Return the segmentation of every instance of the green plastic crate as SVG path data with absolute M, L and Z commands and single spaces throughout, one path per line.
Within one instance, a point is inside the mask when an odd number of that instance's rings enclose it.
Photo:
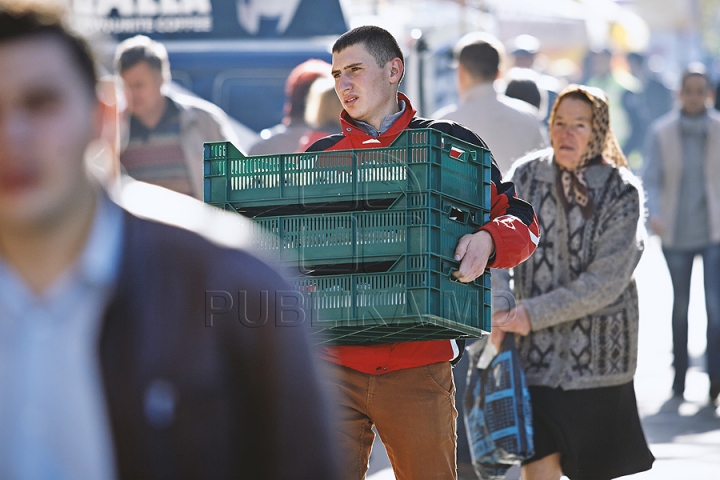
M 210 142 L 204 144 L 204 202 L 224 208 L 240 211 L 289 205 L 307 206 L 309 212 L 317 203 L 364 202 L 379 198 L 395 197 L 403 193 L 435 191 L 473 205 L 490 207 L 491 195 L 491 156 L 489 151 L 433 129 L 416 129 L 403 131 L 390 147 L 382 148 L 270 155 L 246 157 L 229 142 Z
M 454 281 L 449 275 L 458 263 L 430 254 L 401 256 L 390 269 L 384 272 L 318 276 L 298 276 L 294 282 L 299 291 L 303 293 L 306 309 L 318 344 L 360 344 L 477 337 L 490 332 L 491 304 L 490 273 L 486 273 L 473 282 L 467 284 Z
M 270 253 L 273 258 L 285 263 L 311 266 L 315 265 L 372 262 L 389 259 L 397 259 L 400 255 L 430 253 L 452 259 L 459 239 L 466 234 L 473 233 L 489 220 L 489 210 L 470 205 L 436 193 L 400 195 L 387 209 L 370 211 L 357 211 L 321 214 L 276 216 L 254 218 L 257 228 L 275 235 L 256 235 L 254 248 Z

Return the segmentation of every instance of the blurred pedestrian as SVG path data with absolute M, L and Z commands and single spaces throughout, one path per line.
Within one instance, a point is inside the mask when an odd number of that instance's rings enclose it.
M 335 91 L 333 77 L 320 77 L 313 82 L 309 91 L 307 99 L 307 104 L 305 112 L 305 120 L 311 130 L 301 137 L 298 148 L 300 152 L 305 151 L 305 149 L 316 141 L 326 136 L 341 133 L 340 115 L 343 110 L 343 107 Z
M 169 478 L 336 479 L 326 407 L 303 328 L 275 328 L 280 312 L 299 320 L 302 311 L 282 312 L 278 296 L 291 289 L 276 272 L 245 250 L 227 247 L 195 232 L 127 213 L 87 172 L 84 155 L 89 143 L 103 134 L 103 109 L 98 101 L 96 72 L 89 44 L 66 27 L 58 3 L 0 0 L 0 165 L 0 479 L 60 479 Z M 208 296 L 224 292 L 224 300 L 233 295 L 238 304 L 224 303 L 226 315 L 208 316 Z M 163 191 L 208 209 L 192 198 L 149 185 L 151 189 Z M 207 213 L 195 217 L 195 224 L 204 225 Z M 258 328 L 242 326 L 248 316 Z
M 670 111 L 673 105 L 673 97 L 672 90 L 665 86 L 660 77 L 649 69 L 644 55 L 637 52 L 629 52 L 626 57 L 631 74 L 641 82 L 640 88 L 635 91 L 628 91 L 624 98 L 624 104 L 628 120 L 629 132 L 628 137 L 623 145 L 624 154 L 628 157 L 637 168 L 641 168 L 642 161 L 636 158 L 642 154 L 646 133 L 651 122 Z
M 493 278 L 493 297 L 504 296 L 508 306 L 502 308 L 494 302 L 491 340 L 498 348 L 505 333 L 515 334 L 531 396 L 535 455 L 522 464 L 522 479 L 559 479 L 563 474 L 570 479 L 614 478 L 650 469 L 654 459 L 647 445 L 638 415 L 633 379 L 637 362 L 638 328 L 638 295 L 633 273 L 644 248 L 644 229 L 642 225 L 643 196 L 638 179 L 631 173 L 611 129 L 607 98 L 600 89 L 570 85 L 559 94 L 550 118 L 551 147 L 516 163 L 508 176 L 537 211 L 543 235 L 533 257 L 513 269 L 514 286 L 511 290 L 509 271 L 499 271 Z
M 262 139 L 252 146 L 249 152 L 250 155 L 267 155 L 281 153 L 291 153 L 296 151 L 302 137 L 312 130 L 305 120 L 305 115 L 308 93 L 313 82 L 320 77 L 330 77 L 330 63 L 317 59 L 310 59 L 300 64 L 293 69 L 287 79 L 285 89 L 286 99 L 282 123 L 275 126 L 261 133 Z
M 505 95 L 511 98 L 515 98 L 523 101 L 533 106 L 538 109 L 538 116 L 543 99 L 540 91 L 536 83 L 532 80 L 527 78 L 521 79 L 516 78 L 509 81 L 506 86 Z
M 457 42 L 454 53 L 457 64 L 457 80 L 460 97 L 460 104 L 446 107 L 435 113 L 435 117 L 454 121 L 460 123 L 479 135 L 487 142 L 502 173 L 506 173 L 513 161 L 529 151 L 546 146 L 536 111 L 527 103 L 496 92 L 494 82 L 500 77 L 500 66 L 505 49 L 498 40 L 485 32 L 475 32 L 466 35 Z
M 136 179 L 161 186 L 199 199 L 203 199 L 203 142 L 227 140 L 240 147 L 228 118 L 220 108 L 208 102 L 191 96 L 171 92 L 167 87 L 171 80 L 169 63 L 166 48 L 161 44 L 141 34 L 121 42 L 116 49 L 115 67 L 124 84 L 128 103 L 129 116 L 125 130 L 120 161 L 127 174 Z
M 633 132 L 640 133 L 640 114 L 637 110 L 637 103 L 634 99 L 642 90 L 641 82 L 626 70 L 613 65 L 613 52 L 608 47 L 588 52 L 587 59 L 585 63 L 587 70 L 584 74 L 584 84 L 599 88 L 605 92 L 608 98 L 613 131 L 624 152 L 635 148 L 636 141 Z M 630 167 L 635 168 L 640 167 L 640 158 L 631 158 Z
M 365 477 L 374 435 L 371 427 L 375 426 L 388 453 L 396 479 L 403 480 L 427 478 L 457 479 L 455 392 L 451 364 L 462 352 L 461 342 L 454 340 L 435 340 L 353 346 L 323 347 L 321 354 L 329 371 L 325 379 L 336 396 L 341 421 L 336 439 L 344 458 L 349 460 L 342 478 L 358 480 Z M 407 97 L 398 91 L 405 69 L 403 53 L 392 35 L 380 27 L 362 26 L 343 34 L 333 45 L 332 73 L 337 94 L 343 104 L 342 133 L 326 137 L 309 147 L 308 152 L 387 147 L 405 130 L 432 128 L 480 147 L 487 147 L 482 139 L 456 122 L 419 118 Z M 512 184 L 502 182 L 498 167 L 493 162 L 491 174 L 492 181 L 491 220 L 476 232 L 461 238 L 455 252 L 459 267 L 453 274 L 459 281 L 469 282 L 482 275 L 487 266 L 507 268 L 525 260 L 532 253 L 539 234 L 532 210 L 529 205 L 515 196 Z
M 540 53 L 541 44 L 538 38 L 527 34 L 521 34 L 512 39 L 510 52 L 513 60 L 513 67 L 508 70 L 506 77 L 509 83 L 514 79 L 528 79 L 534 81 L 541 93 L 541 97 L 543 100 L 539 106 L 541 119 L 546 126 L 552 106 L 562 87 L 562 82 L 556 78 L 545 73 L 542 67 L 538 63 L 538 56 Z
M 638 52 L 631 52 L 626 55 L 629 68 L 631 74 L 641 82 L 642 86 L 642 102 L 645 112 L 646 130 L 650 123 L 667 113 L 673 108 L 675 100 L 673 90 L 662 76 L 663 66 L 664 61 L 660 55 L 653 55 L 648 58 L 646 54 Z
M 707 320 L 707 370 L 710 382 L 709 396 L 712 403 L 720 393 L 720 115 L 712 109 L 712 86 L 703 64 L 690 64 L 683 73 L 679 93 L 680 106 L 652 124 L 647 140 L 643 178 L 648 194 L 649 227 L 661 238 L 663 251 L 672 280 L 674 297 L 672 315 L 673 349 L 675 375 L 672 388 L 675 395 L 682 397 L 689 363 L 687 346 L 688 340 L 688 311 L 692 268 L 695 257 L 702 256 Z

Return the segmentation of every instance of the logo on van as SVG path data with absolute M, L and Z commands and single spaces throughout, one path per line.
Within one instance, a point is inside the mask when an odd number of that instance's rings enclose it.
M 288 27 L 295 15 L 301 0 L 237 0 L 237 4 L 238 22 L 249 34 L 254 36 L 258 34 L 262 20 L 271 21 L 276 21 L 275 34 L 282 35 Z
M 72 22 L 76 29 L 85 35 L 102 34 L 120 37 L 142 34 L 161 40 L 172 39 L 186 39 L 293 38 L 300 38 L 324 35 L 339 35 L 348 29 L 338 0 L 94 0 L 70 0 Z

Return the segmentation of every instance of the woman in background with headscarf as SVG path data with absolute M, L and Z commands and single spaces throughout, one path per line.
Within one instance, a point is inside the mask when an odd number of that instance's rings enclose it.
M 326 136 L 342 132 L 340 115 L 343 110 L 343 106 L 335 90 L 335 85 L 333 77 L 320 77 L 313 82 L 308 92 L 307 101 L 305 112 L 305 122 L 312 128 L 306 134 L 301 137 L 298 145 L 297 152 L 304 152 L 307 148 L 318 140 Z
M 493 275 L 493 343 L 498 345 L 506 331 L 515 333 L 532 400 L 535 456 L 523 463 L 523 480 L 559 480 L 563 474 L 572 479 L 609 479 L 650 469 L 654 458 L 647 445 L 638 416 L 633 380 L 636 367 L 639 317 L 637 289 L 632 274 L 643 252 L 642 194 L 639 182 L 629 169 L 610 127 L 607 98 L 600 89 L 571 85 L 561 92 L 551 112 L 549 130 L 552 147 L 519 160 L 508 174 L 519 195 L 533 205 L 540 221 L 542 235 L 535 254 L 514 270 L 514 288 L 510 290 L 508 270 Z

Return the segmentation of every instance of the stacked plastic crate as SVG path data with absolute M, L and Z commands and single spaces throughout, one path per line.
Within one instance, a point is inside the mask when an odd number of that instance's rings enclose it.
M 490 280 L 488 272 L 469 284 L 454 281 L 450 273 L 459 265 L 453 258 L 458 239 L 488 221 L 490 205 L 490 152 L 432 129 L 406 130 L 387 148 L 287 154 L 245 157 L 229 142 L 205 143 L 204 202 L 254 218 L 257 229 L 275 234 L 257 236 L 256 248 L 272 254 L 292 275 L 297 289 L 303 293 L 306 309 L 319 343 L 351 344 L 473 337 L 490 330 Z

